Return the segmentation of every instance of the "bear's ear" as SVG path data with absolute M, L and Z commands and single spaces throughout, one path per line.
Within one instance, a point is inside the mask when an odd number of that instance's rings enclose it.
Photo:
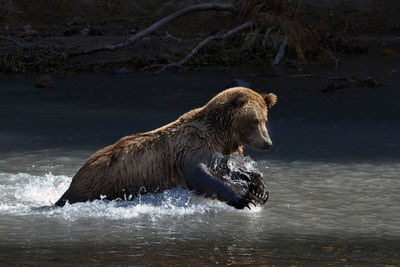
M 237 107 L 242 107 L 247 101 L 248 103 L 249 98 L 248 94 L 242 94 L 242 93 L 237 95 L 233 98 L 232 103 L 233 105 Z
M 262 94 L 262 98 L 263 97 L 268 108 L 269 108 L 273 107 L 276 103 L 277 101 L 277 97 L 276 95 L 272 93 L 267 93 L 269 94 Z

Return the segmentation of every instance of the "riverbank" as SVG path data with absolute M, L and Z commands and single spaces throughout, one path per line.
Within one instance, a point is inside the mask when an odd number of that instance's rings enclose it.
M 218 33 L 225 33 L 244 22 L 239 19 L 256 19 L 251 28 L 232 37 L 211 42 L 198 51 L 194 57 L 182 66 L 177 67 L 181 70 L 206 69 L 210 66 L 226 68 L 235 68 L 239 66 L 268 67 L 273 63 L 282 47 L 285 52 L 281 65 L 299 67 L 308 62 L 320 62 L 326 60 L 341 60 L 344 56 L 366 54 L 374 46 L 386 43 L 390 46 L 397 45 L 400 32 L 397 17 L 400 4 L 396 1 L 379 2 L 366 0 L 340 1 L 300 1 L 297 7 L 294 1 L 283 1 L 280 5 L 264 1 L 258 6 L 249 0 L 247 4 L 261 10 L 257 15 L 246 14 L 246 4 L 240 5 L 233 1 L 225 0 L 224 4 L 236 4 L 240 10 L 237 14 L 224 11 L 212 11 L 193 13 L 167 24 L 126 47 L 112 51 L 86 52 L 96 48 L 123 42 L 164 17 L 191 4 L 205 3 L 202 1 L 171 1 L 167 4 L 158 0 L 141 3 L 130 1 L 119 5 L 80 0 L 62 3 L 49 1 L 38 1 L 34 4 L 2 0 L 1 4 L 7 12 L 0 23 L 0 71 L 10 73 L 62 73 L 67 74 L 83 72 L 120 73 L 150 71 L 157 71 L 163 66 L 179 61 L 189 54 L 191 50 L 204 40 Z M 394 55 L 390 49 L 385 52 L 388 56 Z M 79 5 L 79 9 L 71 7 Z

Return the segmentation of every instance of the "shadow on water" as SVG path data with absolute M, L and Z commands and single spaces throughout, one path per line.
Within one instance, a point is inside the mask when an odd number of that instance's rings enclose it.
M 196 73 L 170 73 L 157 76 L 138 74 L 124 76 L 106 75 L 82 75 L 71 77 L 60 77 L 56 79 L 57 89 L 37 89 L 32 86 L 35 77 L 3 77 L 0 81 L 0 117 L 2 124 L 0 131 L 0 151 L 17 151 L 36 150 L 45 148 L 88 149 L 92 151 L 114 142 L 123 136 L 153 129 L 172 121 L 188 110 L 204 105 L 212 96 L 216 94 L 237 75 L 249 82 L 255 90 L 277 93 L 280 103 L 270 111 L 268 127 L 275 145 L 268 154 L 248 150 L 251 155 L 286 160 L 379 160 L 398 159 L 400 146 L 398 138 L 400 131 L 400 107 L 397 102 L 398 94 L 397 86 L 399 79 L 390 80 L 385 87 L 363 88 L 350 88 L 331 93 L 322 93 L 321 88 L 327 81 L 322 77 L 313 77 L 306 79 L 290 78 L 290 69 L 288 74 L 271 75 L 263 73 L 218 73 L 214 72 Z
M 53 263 L 76 264 L 216 264 L 346 264 L 364 266 L 370 264 L 395 264 L 399 258 L 397 246 L 400 236 L 398 197 L 400 165 L 400 135 L 399 76 L 392 76 L 386 80 L 384 87 L 356 87 L 325 93 L 320 90 L 329 78 L 320 71 L 311 68 L 303 71 L 317 74 L 306 78 L 291 77 L 295 69 L 271 69 L 260 71 L 166 73 L 158 76 L 147 74 L 131 74 L 124 76 L 102 75 L 81 75 L 55 78 L 57 87 L 53 89 L 38 89 L 33 87 L 36 76 L 0 76 L 0 83 L 0 235 L 0 262 L 23 264 L 49 264 Z M 217 201 L 202 199 L 186 190 L 179 188 L 131 202 L 107 202 L 81 203 L 60 208 L 50 207 L 68 186 L 75 172 L 89 155 L 123 136 L 156 128 L 173 120 L 186 111 L 203 105 L 236 77 L 249 82 L 254 90 L 277 93 L 280 102 L 269 112 L 269 130 L 275 146 L 266 153 L 247 148 L 245 153 L 255 159 L 270 190 L 271 196 L 265 207 L 250 211 L 238 211 Z M 385 65 L 380 71 L 387 73 L 392 66 Z

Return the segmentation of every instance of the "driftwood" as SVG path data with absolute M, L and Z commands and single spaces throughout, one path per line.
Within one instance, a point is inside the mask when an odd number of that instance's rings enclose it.
M 85 50 L 76 52 L 67 53 L 68 56 L 71 57 L 82 55 L 95 53 L 101 51 L 114 51 L 126 47 L 147 35 L 153 32 L 165 24 L 190 13 L 201 11 L 206 11 L 211 10 L 222 11 L 237 12 L 237 8 L 233 5 L 229 4 L 209 3 L 204 3 L 191 6 L 180 10 L 162 19 L 143 30 L 130 37 L 126 40 L 112 45 L 103 45 L 94 47 L 90 49 Z
M 278 52 L 272 64 L 273 65 L 278 65 L 281 61 L 283 58 L 285 54 L 286 44 L 287 46 L 287 40 L 285 39 L 281 41 Z
M 267 28 L 263 38 L 262 45 L 264 47 L 265 47 L 268 40 L 268 38 L 271 32 L 279 27 L 279 25 L 275 25 L 275 26 L 268 28 Z
M 191 57 L 198 53 L 199 50 L 205 46 L 205 45 L 214 40 L 223 39 L 227 38 L 236 33 L 251 27 L 253 23 L 254 22 L 250 21 L 240 25 L 237 27 L 230 30 L 225 33 L 221 32 L 215 35 L 210 36 L 205 39 L 199 43 L 196 47 L 193 48 L 189 54 L 188 54 L 178 62 L 174 62 L 167 64 L 157 64 L 145 67 L 140 70 L 145 70 L 153 68 L 162 68 L 155 73 L 159 73 L 170 67 L 176 67 L 178 68 L 189 61 Z

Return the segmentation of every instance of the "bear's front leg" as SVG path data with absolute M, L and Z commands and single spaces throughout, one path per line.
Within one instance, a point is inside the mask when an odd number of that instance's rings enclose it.
M 259 202 L 258 198 L 254 195 L 246 188 L 241 185 L 235 184 L 225 179 L 217 173 L 212 172 L 204 163 L 200 162 L 189 165 L 185 168 L 184 173 L 187 187 L 191 190 L 193 190 L 200 194 L 204 194 L 207 196 L 216 196 L 219 200 L 227 203 L 227 204 L 239 209 L 246 207 L 250 208 L 249 204 L 252 203 L 255 207 L 257 202 Z

